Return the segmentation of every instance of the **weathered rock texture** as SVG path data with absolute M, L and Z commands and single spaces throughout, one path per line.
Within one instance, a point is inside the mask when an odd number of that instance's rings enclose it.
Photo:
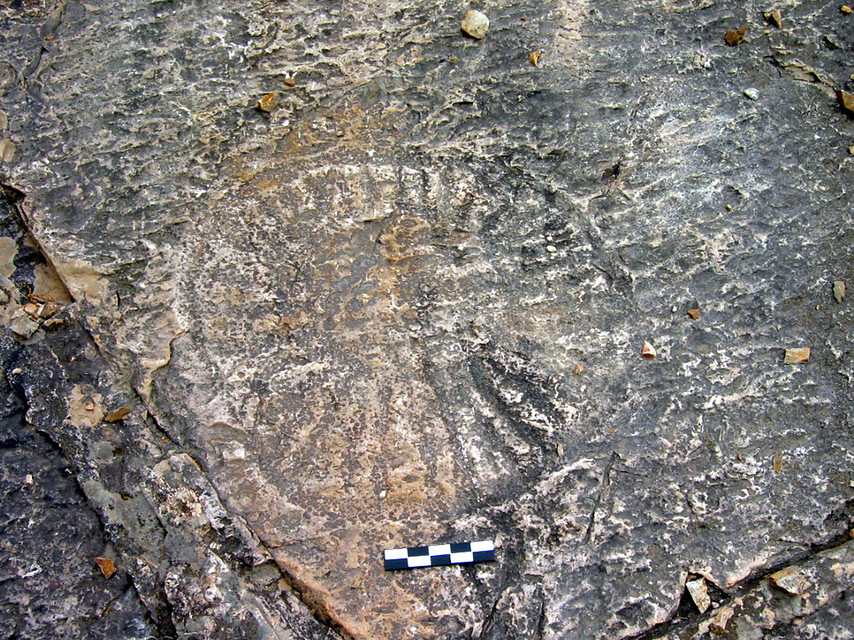
M 786 622 L 759 628 L 752 611 L 707 631 L 726 637 L 850 637 L 850 567 L 799 610 L 769 592 L 763 576 L 843 543 L 854 522 L 852 464 L 852 306 L 834 299 L 833 282 L 854 279 L 850 147 L 854 122 L 835 102 L 835 89 L 851 89 L 852 20 L 834 2 L 779 2 L 782 29 L 765 22 L 765 3 L 704 0 L 556 0 L 483 4 L 490 31 L 480 42 L 462 35 L 459 22 L 471 6 L 449 2 L 98 2 L 0 3 L 0 107 L 7 117 L 2 179 L 46 266 L 55 269 L 71 300 L 54 323 L 37 317 L 30 336 L 7 340 L 7 377 L 26 399 L 26 420 L 61 446 L 160 636 L 209 638 L 567 638 L 686 637 L 747 595 Z M 495 537 L 498 563 L 385 574 L 382 548 Z M 712 609 L 702 616 L 686 607 L 685 582 L 701 575 L 709 586 Z M 6 302 L 10 325 L 25 297 L 47 299 L 34 275 Z M 784 365 L 785 349 L 811 348 L 807 364 Z M 724 33 L 748 26 L 745 41 L 728 47 Z M 132 413 L 109 424 L 105 414 L 125 405 Z M 640 355 L 645 340 L 656 349 L 654 360 Z

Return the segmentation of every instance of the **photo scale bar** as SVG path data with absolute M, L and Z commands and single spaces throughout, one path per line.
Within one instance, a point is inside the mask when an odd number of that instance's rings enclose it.
M 384 554 L 384 567 L 386 571 L 457 564 L 464 564 L 496 560 L 493 540 L 483 541 L 423 546 L 386 550 Z

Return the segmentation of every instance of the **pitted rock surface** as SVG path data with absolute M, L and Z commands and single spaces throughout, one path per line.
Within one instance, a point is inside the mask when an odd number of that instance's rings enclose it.
M 836 104 L 835 89 L 851 89 L 852 20 L 832 2 L 781 1 L 782 29 L 765 22 L 767 6 L 752 2 L 559 0 L 486 4 L 490 32 L 480 41 L 462 35 L 459 22 L 470 7 L 451 2 L 129 2 L 2 3 L 0 101 L 15 154 L 0 170 L 35 243 L 73 298 L 64 327 L 41 327 L 25 345 L 20 383 L 31 405 L 28 415 L 75 461 L 80 485 L 103 517 L 142 600 L 164 636 L 449 639 L 666 637 L 667 622 L 681 617 L 686 580 L 705 577 L 715 606 L 728 607 L 752 581 L 842 542 L 852 525 L 852 306 L 833 298 L 834 281 L 854 282 L 851 186 L 854 121 Z M 383 548 L 495 538 L 497 563 L 384 574 Z M 820 632 L 845 637 L 843 616 L 820 607 L 809 614 Z M 100 405 L 87 424 L 67 411 L 85 398 Z M 810 347 L 807 364 L 784 365 L 785 349 Z M 109 425 L 102 416 L 126 404 L 132 417 Z M 746 26 L 745 41 L 728 47 L 723 34 Z M 842 586 L 829 606 L 847 610 Z M 655 347 L 656 358 L 641 357 L 644 341 Z

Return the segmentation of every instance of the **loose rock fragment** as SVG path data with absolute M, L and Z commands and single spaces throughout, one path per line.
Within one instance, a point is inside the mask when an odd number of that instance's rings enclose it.
M 783 590 L 792 595 L 800 595 L 805 593 L 811 585 L 804 575 L 800 572 L 800 568 L 798 566 L 785 568 L 769 576 L 769 579 L 772 585 Z
M 268 113 L 273 111 L 278 106 L 279 94 L 274 91 L 265 95 L 259 99 L 256 106 L 260 110 Z
M 704 613 L 711 605 L 711 599 L 709 595 L 705 579 L 701 577 L 698 579 L 686 582 L 686 588 L 693 601 L 697 607 L 700 613 Z
M 734 610 L 729 606 L 721 608 L 714 616 L 710 624 L 709 629 L 713 635 L 722 635 L 726 633 L 729 620 L 734 614 Z
M 581 364 L 577 364 L 574 369 L 574 373 L 577 375 L 581 375 L 584 371 L 585 369 L 583 365 Z
M 809 348 L 791 348 L 785 350 L 784 364 L 805 364 L 809 361 L 811 349 Z
M 833 285 L 833 293 L 834 297 L 838 303 L 842 303 L 845 297 L 846 287 L 844 281 L 835 281 Z
M 461 24 L 462 30 L 473 38 L 480 39 L 484 38 L 487 33 L 489 26 L 489 20 L 486 15 L 479 11 L 475 10 L 469 10 L 466 14 L 464 19 Z
M 751 100 L 758 100 L 759 96 L 759 92 L 756 88 L 747 88 L 743 90 L 744 95 Z
M 654 359 L 657 354 L 656 350 L 649 342 L 645 341 L 642 348 L 642 356 L 647 359 Z
M 103 557 L 97 557 L 92 560 L 97 564 L 105 578 L 108 579 L 116 572 L 116 568 L 113 561 L 111 559 Z
M 115 422 L 122 419 L 131 413 L 131 408 L 127 406 L 124 406 L 120 408 L 113 411 L 108 412 L 104 418 L 106 422 L 111 423 Z
M 850 113 L 854 114 L 854 93 L 842 90 L 837 90 L 836 93 L 837 100 L 841 107 Z
M 699 308 L 688 309 L 687 314 L 691 319 L 696 320 L 700 318 L 701 312 Z
M 840 11 L 846 14 L 851 14 L 853 10 L 850 6 L 846 5 L 843 5 L 840 7 Z
M 43 319 L 51 318 L 61 311 L 61 306 L 57 303 L 53 301 L 50 301 L 40 306 L 38 313 L 39 317 Z
M 39 324 L 21 308 L 15 311 L 12 316 L 9 325 L 9 329 L 16 335 L 21 338 L 26 339 L 30 338 L 39 328 Z
M 25 313 L 31 317 L 35 319 L 39 316 L 39 305 L 31 302 L 26 304 L 22 308 Z
M 284 79 L 284 84 L 289 87 L 293 87 L 297 84 L 296 83 L 295 79 L 292 77 L 288 77 Z
M 736 46 L 742 43 L 745 38 L 746 34 L 748 30 L 748 27 L 742 27 L 744 28 L 728 30 L 725 35 L 725 39 L 726 43 L 730 46 Z
M 34 478 L 32 474 L 26 474 L 23 485 L 29 487 L 34 485 Z
M 777 10 L 766 12 L 764 14 L 765 19 L 768 23 L 772 24 L 778 28 L 782 28 L 782 19 L 781 12 Z
M 537 50 L 529 54 L 529 61 L 532 66 L 538 66 L 542 51 Z

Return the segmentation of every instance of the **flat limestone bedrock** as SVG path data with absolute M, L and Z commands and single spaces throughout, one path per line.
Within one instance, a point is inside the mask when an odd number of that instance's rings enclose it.
M 845 182 L 851 161 L 802 163 L 843 147 L 851 127 L 822 90 L 781 75 L 766 79 L 761 42 L 725 47 L 722 28 L 760 19 L 735 7 L 632 6 L 561 3 L 503 8 L 481 44 L 459 35 L 459 7 L 356 4 L 337 13 L 268 6 L 196 8 L 140 4 L 118 7 L 69 3 L 24 94 L 6 85 L 3 104 L 19 146 L 8 179 L 26 194 L 28 223 L 76 298 L 87 303 L 90 331 L 130 379 L 169 435 L 199 459 L 227 507 L 242 518 L 317 606 L 355 637 L 507 637 L 515 631 L 557 637 L 625 637 L 663 620 L 676 608 L 688 571 L 726 587 L 808 545 L 835 537 L 850 519 L 851 482 L 843 453 L 850 443 L 850 312 L 814 284 L 851 277 Z M 382 571 L 382 549 L 445 540 L 496 538 L 496 565 L 389 576 Z M 778 351 L 796 341 L 822 346 L 807 368 L 782 367 Z M 729 86 L 738 76 L 764 78 L 761 108 Z M 256 99 L 275 88 L 283 105 L 268 117 L 254 109 Z M 832 29 L 830 18 L 816 9 L 796 29 Z M 660 357 L 643 362 L 639 345 L 652 338 Z M 696 324 L 683 315 L 698 299 L 704 314 Z M 547 51 L 536 70 L 526 60 L 534 49 Z M 778 163 L 763 162 L 769 148 L 778 150 Z M 843 68 L 826 52 L 828 72 Z

